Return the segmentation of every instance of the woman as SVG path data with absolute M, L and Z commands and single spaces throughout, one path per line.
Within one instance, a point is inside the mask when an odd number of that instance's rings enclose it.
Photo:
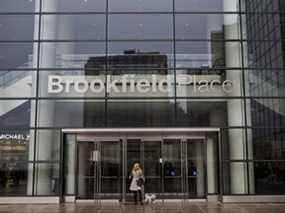
M 143 172 L 139 164 L 137 163 L 135 163 L 132 169 L 131 175 L 132 179 L 129 190 L 133 192 L 135 204 L 137 204 L 137 198 L 139 195 L 139 201 L 143 206 L 142 195 L 142 191 L 144 183 L 144 179 Z

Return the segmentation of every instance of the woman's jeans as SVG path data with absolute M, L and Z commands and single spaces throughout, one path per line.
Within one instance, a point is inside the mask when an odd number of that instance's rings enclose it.
M 137 201 L 138 195 L 139 197 L 139 202 L 142 203 L 142 194 L 141 190 L 136 190 L 138 191 L 133 191 L 134 199 L 135 204 L 137 204 L 138 199 Z

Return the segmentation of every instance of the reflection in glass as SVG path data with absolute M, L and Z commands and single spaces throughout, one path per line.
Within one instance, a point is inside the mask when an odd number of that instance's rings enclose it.
M 43 0 L 42 7 L 42 11 L 45 12 L 105 12 L 106 8 L 106 0 L 95 1 L 91 1 L 83 0 L 84 1 L 78 0 Z
M 254 162 L 255 187 L 255 192 L 258 194 L 284 194 L 285 184 L 285 178 L 284 180 L 285 174 L 285 163 L 281 161 L 282 162 L 264 162 L 260 161 L 262 162 Z
M 92 161 L 92 151 L 95 150 L 95 146 L 94 142 L 89 142 L 85 141 L 87 142 L 81 142 L 77 144 L 78 165 L 77 194 L 79 198 L 84 199 L 93 199 L 94 197 L 95 189 L 95 185 L 98 181 L 95 177 L 95 161 Z
M 100 185 L 101 189 L 101 193 L 106 194 L 113 195 L 111 194 L 121 193 L 122 189 L 121 188 L 121 180 L 122 172 L 121 174 L 122 169 L 121 160 L 121 147 L 119 142 L 115 141 L 114 142 L 110 141 L 104 141 L 102 142 L 101 143 L 101 175 L 101 181 Z
M 58 100 L 60 101 L 54 100 L 42 100 L 38 102 L 39 112 L 38 126 L 45 127 L 92 127 L 96 126 L 100 127 L 104 126 L 105 118 L 105 105 L 104 101 L 96 100 Z M 52 108 L 55 111 L 44 111 L 48 105 L 53 105 Z
M 187 172 L 188 176 L 186 177 L 188 182 L 188 189 L 187 189 L 190 196 L 203 196 L 205 193 L 205 176 L 204 171 L 205 173 L 204 164 L 204 155 L 205 157 L 204 149 L 204 145 L 203 140 L 189 140 L 191 139 L 187 140 L 187 162 L 188 170 Z
M 219 12 L 217 11 L 224 12 L 235 12 L 235 10 L 232 11 L 228 10 L 223 5 L 224 0 L 199 0 L 201 1 L 193 0 L 175 0 L 175 5 L 176 11 L 204 11 L 204 12 L 208 11 L 215 12 L 213 11 Z M 232 0 L 231 3 L 233 2 Z
M 164 188 L 165 192 L 172 193 L 177 193 L 181 192 L 182 183 L 181 166 L 181 149 L 180 140 L 174 139 L 167 139 L 163 141 L 163 147 L 164 173 Z
M 37 139 L 36 156 L 36 160 L 41 161 L 39 160 L 50 161 L 54 161 L 59 160 L 60 150 L 60 143 L 57 142 L 60 141 L 60 131 L 54 130 L 38 130 L 37 133 Z
M 31 114 L 31 109 L 35 108 L 34 107 L 35 102 L 34 101 L 26 100 L 1 100 L 0 103 L 0 128 L 29 128 L 30 126 L 34 127 L 34 114 Z
M 146 11 L 150 12 L 157 11 L 171 11 L 173 3 L 172 0 L 155 0 L 157 1 L 149 0 L 142 0 L 138 1 L 128 0 L 109 0 L 109 11 L 112 12 L 139 12 Z
M 0 29 L 0 40 L 10 41 L 25 40 L 32 41 L 34 37 L 34 23 L 35 15 L 20 15 L 14 16 L 16 15 L 10 16 L 12 15 L 3 16 L 2 14 L 1 18 Z M 2 9 L 3 4 L 1 0 L 1 7 Z
M 59 167 L 58 163 L 53 163 L 55 164 L 49 163 L 37 163 L 35 166 L 36 170 L 35 172 L 36 176 L 34 186 L 35 195 L 58 195 L 59 191 L 60 182 L 59 179 Z
M 173 36 L 172 15 L 166 15 L 162 14 L 156 15 L 138 15 L 140 14 L 133 15 L 127 14 L 129 15 L 118 15 L 109 15 L 109 38 L 112 39 L 138 39 L 136 40 L 147 39 L 153 40 L 158 39 L 172 39 Z M 125 23 L 119 29 L 118 26 L 121 23 Z M 136 46 L 132 48 L 137 48 Z
M 94 40 L 106 40 L 105 29 L 106 29 L 105 22 L 106 18 L 105 15 L 90 15 L 86 14 L 84 15 L 42 15 L 42 25 L 41 25 L 43 33 L 41 36 L 41 39 L 46 40 L 87 40 L 85 39 Z M 63 49 L 64 45 L 60 45 L 59 48 Z M 69 45 L 70 49 L 74 45 Z M 55 25 L 51 25 L 51 21 Z M 53 32 L 51 31 L 53 26 Z
M 180 69 L 184 68 L 185 70 L 195 68 L 193 69 L 201 70 L 201 72 L 206 72 L 210 70 L 208 69 L 214 68 L 218 70 L 221 68 L 226 68 L 239 67 L 242 65 L 230 64 L 231 63 L 226 64 L 225 51 L 225 46 L 233 46 L 240 47 L 240 42 L 220 41 L 224 38 L 222 34 L 217 33 L 216 35 L 213 35 L 213 38 L 216 38 L 216 41 L 194 41 L 196 42 L 190 41 L 186 41 L 180 40 L 176 41 L 176 67 Z
M 161 156 L 161 145 L 160 141 L 145 141 L 144 144 L 144 174 L 146 179 L 145 184 L 145 188 L 146 192 L 151 193 L 157 193 L 161 192 L 161 164 L 160 160 Z
M 34 87 L 35 81 L 34 83 L 33 78 L 37 72 L 33 71 L 26 71 L 22 70 L 18 71 L 14 70 L 10 70 L 8 71 L 0 71 L 0 97 L 24 97 L 28 98 L 34 96 L 35 92 L 32 88 Z
M 35 2 L 33 0 L 29 1 L 25 0 L 1 0 L 1 3 L 0 12 L 35 12 Z
M 84 42 L 79 42 L 75 43 L 71 42 L 42 42 L 41 45 L 40 68 L 52 69 L 53 68 L 75 68 L 82 69 L 90 57 L 105 56 L 105 42 L 96 42 L 92 43 Z
M 197 39 L 198 40 L 213 40 L 222 41 L 225 39 L 239 39 L 239 33 L 229 35 L 225 38 L 224 32 L 224 28 L 227 24 L 226 20 L 231 20 L 232 29 L 230 30 L 238 31 L 239 26 L 238 24 L 239 20 L 239 16 L 236 14 L 186 14 L 188 15 L 182 14 L 176 14 L 176 19 L 175 28 L 176 26 L 175 36 L 177 40 Z M 220 51 L 217 47 L 214 51 Z M 212 50 L 215 46 L 212 43 Z
M 36 63 L 33 62 L 33 46 L 38 44 L 29 42 L 25 42 L 23 43 L 0 43 L 0 49 L 6 51 L 1 51 L 0 69 L 6 69 L 7 71 L 12 69 L 29 68 L 34 68 L 36 64 Z
M 11 195 L 18 196 L 24 196 L 26 195 L 27 187 L 27 176 L 28 164 L 27 162 L 19 161 L 7 161 L 9 162 L 2 161 L 0 168 L 0 186 L 1 196 L 7 196 Z
M 151 102 L 142 100 L 140 101 L 109 101 L 107 105 L 108 107 L 108 126 L 117 127 L 137 127 L 158 126 L 170 126 L 175 125 L 174 120 L 174 103 L 165 101 L 159 101 Z

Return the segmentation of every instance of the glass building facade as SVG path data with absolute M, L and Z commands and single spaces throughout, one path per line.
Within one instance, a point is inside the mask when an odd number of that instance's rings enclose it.
M 0 196 L 32 197 L 47 196 L 64 198 L 69 196 L 75 199 L 115 199 L 126 201 L 130 199 L 128 176 L 134 163 L 138 162 L 142 165 L 146 179 L 145 191 L 156 194 L 160 199 L 176 199 L 207 198 L 212 195 L 221 198 L 231 196 L 285 195 L 285 42 L 285 3 L 281 0 L 2 0 L 0 4 L 0 183 Z

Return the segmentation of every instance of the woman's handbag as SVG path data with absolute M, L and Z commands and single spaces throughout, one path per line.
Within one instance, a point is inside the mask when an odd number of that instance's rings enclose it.
M 141 187 L 142 185 L 143 187 L 145 180 L 144 182 L 144 178 L 140 177 L 137 181 L 137 186 Z

